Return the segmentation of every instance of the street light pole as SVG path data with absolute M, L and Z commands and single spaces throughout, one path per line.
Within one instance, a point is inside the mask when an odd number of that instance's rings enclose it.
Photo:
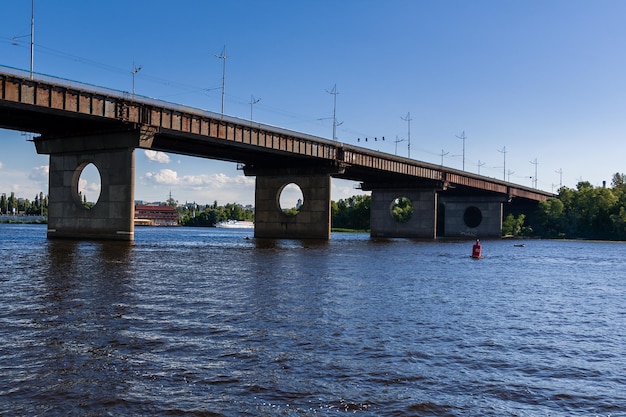
M 410 158 L 410 124 L 411 120 L 410 113 L 409 111 L 406 116 L 407 117 L 401 117 L 401 119 L 407 121 L 408 123 L 408 136 L 407 138 L 408 142 L 407 146 L 408 152 L 408 158 Z
M 254 120 L 253 119 L 253 105 L 258 103 L 261 99 L 255 99 L 253 95 L 251 95 L 250 108 L 250 121 Z
M 402 142 L 406 139 L 399 139 L 397 135 L 396 136 L 396 140 L 394 141 L 395 143 L 395 155 L 397 155 L 397 149 L 398 143 Z
M 227 57 L 226 52 L 226 46 L 224 45 L 221 55 L 215 55 L 216 58 L 224 60 L 223 61 L 223 65 L 222 86 L 221 107 L 221 112 L 223 116 L 224 114 L 224 110 L 225 88 L 225 79 L 226 61 Z
M 503 154 L 504 161 L 503 168 L 503 180 L 506 181 L 506 155 L 507 151 L 506 150 L 506 146 L 504 146 L 502 150 L 497 149 L 499 150 L 497 151 Z
M 133 68 L 131 72 L 132 76 L 132 95 L 133 99 L 135 95 L 135 76 L 142 68 L 142 66 L 136 67 L 134 61 L 133 62 Z
M 455 136 L 458 138 L 462 140 L 463 142 L 463 159 L 462 166 L 463 171 L 465 171 L 465 144 L 466 136 L 464 130 L 461 135 L 462 136 Z
M 333 141 L 337 141 L 336 132 L 336 128 L 338 125 L 336 117 L 336 100 L 337 94 L 340 94 L 337 92 L 336 83 L 334 86 L 330 91 L 326 90 L 326 92 L 334 96 L 333 105 L 333 130 L 332 137 Z
M 30 79 L 33 79 L 34 63 L 34 0 L 31 0 L 31 23 L 30 44 Z

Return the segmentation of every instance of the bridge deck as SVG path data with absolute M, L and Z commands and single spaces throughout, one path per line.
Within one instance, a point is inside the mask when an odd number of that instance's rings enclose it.
M 262 169 L 272 167 L 328 167 L 333 176 L 363 182 L 365 187 L 387 184 L 403 184 L 409 187 L 433 187 L 456 192 L 475 192 L 494 193 L 531 200 L 541 201 L 551 197 L 552 193 L 415 160 L 378 152 L 276 127 L 116 91 L 38 75 L 31 79 L 28 72 L 3 68 L 0 72 L 0 127 L 9 129 L 33 132 L 49 137 L 82 134 L 93 132 L 139 129 L 149 138 L 141 147 L 168 152 L 238 162 L 252 169 Z

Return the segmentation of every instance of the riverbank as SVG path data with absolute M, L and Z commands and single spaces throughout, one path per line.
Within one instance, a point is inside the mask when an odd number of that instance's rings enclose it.
M 43 224 L 47 223 L 47 216 L 25 215 L 0 215 L 0 223 L 5 223 L 28 224 Z

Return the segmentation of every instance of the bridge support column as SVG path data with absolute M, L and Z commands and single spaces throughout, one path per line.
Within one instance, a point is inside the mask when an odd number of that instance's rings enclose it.
M 330 198 L 331 194 L 331 178 L 329 174 L 320 174 L 300 173 L 287 170 L 281 174 L 277 174 L 275 170 L 265 173 L 257 171 L 253 174 L 246 170 L 246 175 L 256 175 L 255 204 L 255 222 L 254 237 L 262 238 L 323 239 L 330 240 L 331 220 Z M 280 195 L 285 186 L 293 182 L 300 187 L 303 195 L 303 203 L 297 215 L 286 215 L 280 207 Z
M 437 194 L 435 189 L 406 189 L 372 188 L 371 203 L 370 225 L 372 237 L 397 237 L 431 239 L 436 239 L 437 207 Z M 397 201 L 403 198 L 409 199 L 412 210 L 412 214 L 403 222 L 397 220 L 393 214 L 393 208 Z
M 48 238 L 102 239 L 132 241 L 134 236 L 134 149 L 138 143 L 139 135 L 135 132 L 103 134 L 86 137 L 60 138 L 36 138 L 35 143 L 38 154 L 50 154 L 49 173 L 49 191 Z M 101 187 L 99 199 L 92 208 L 84 208 L 78 189 L 78 183 L 83 169 L 90 163 L 96 167 L 100 175 Z
M 468 237 L 472 238 L 493 237 L 501 237 L 502 233 L 502 223 L 503 203 L 506 202 L 506 198 L 499 196 L 448 196 L 442 195 L 440 198 L 445 205 L 444 216 L 444 237 Z

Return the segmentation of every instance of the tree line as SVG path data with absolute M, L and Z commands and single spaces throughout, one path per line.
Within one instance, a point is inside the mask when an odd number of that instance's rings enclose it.
M 230 203 L 220 207 L 216 201 L 211 205 L 197 205 L 179 206 L 175 200 L 169 198 L 166 204 L 176 208 L 179 214 L 179 224 L 186 226 L 210 227 L 221 221 L 233 220 L 244 221 L 254 221 L 254 210 L 234 203 Z M 371 197 L 367 195 L 359 195 L 336 201 L 331 201 L 332 227 L 340 229 L 361 230 L 369 230 L 370 220 L 370 207 Z M 284 210 L 286 215 L 297 215 L 299 211 L 296 207 Z
M 185 226 L 208 227 L 214 226 L 218 222 L 230 220 L 247 221 L 254 221 L 254 212 L 253 210 L 234 203 L 229 203 L 224 206 L 218 206 L 217 201 L 210 205 L 195 205 L 180 207 L 176 206 L 175 202 L 168 201 L 168 204 L 176 207 L 179 215 L 179 224 Z
M 611 187 L 595 187 L 585 180 L 578 183 L 575 189 L 564 187 L 558 190 L 558 196 L 539 203 L 538 213 L 534 233 L 539 236 L 553 238 L 576 238 L 618 240 L 626 240 L 626 175 L 622 173 L 615 173 L 612 178 Z
M 371 196 L 367 195 L 356 195 L 351 197 L 337 201 L 331 201 L 331 224 L 333 229 L 344 229 L 365 231 L 370 229 L 370 218 Z
M 5 192 L 0 195 L 0 214 L 7 215 L 15 214 L 38 215 L 46 216 L 48 212 L 48 196 L 46 196 L 42 193 L 37 194 L 32 201 L 25 199 L 16 197 L 14 192 L 11 192 L 8 196 Z
M 580 181 L 575 188 L 561 187 L 556 196 L 538 204 L 537 212 L 515 216 L 509 213 L 503 220 L 503 234 L 532 236 L 548 238 L 577 238 L 619 240 L 626 240 L 626 174 L 618 173 L 613 175 L 610 187 L 595 187 L 587 181 Z M 213 226 L 218 222 L 227 220 L 254 221 L 254 210 L 234 203 L 218 206 L 217 201 L 209 205 L 178 206 L 176 201 L 170 198 L 166 203 L 177 209 L 180 217 L 180 224 L 188 226 Z M 345 229 L 366 231 L 370 229 L 371 195 L 356 195 L 351 197 L 331 202 L 332 228 L 337 229 Z M 18 198 L 13 192 L 0 194 L 0 214 L 48 215 L 48 197 L 41 193 L 35 196 L 33 200 Z M 405 215 L 413 214 L 400 200 L 394 208 L 400 222 Z
M 595 187 L 587 181 L 580 181 L 575 188 L 561 187 L 556 196 L 538 204 L 536 211 L 517 215 L 509 214 L 503 219 L 502 228 L 503 235 L 528 236 L 547 238 L 572 238 L 618 240 L 626 240 L 626 174 L 614 173 L 610 186 Z M 370 230 L 370 215 L 371 197 L 367 195 L 359 195 L 331 203 L 332 215 L 332 227 L 361 230 Z M 403 206 L 401 199 L 393 207 L 393 214 L 399 222 L 407 216 L 412 214 L 412 210 Z

